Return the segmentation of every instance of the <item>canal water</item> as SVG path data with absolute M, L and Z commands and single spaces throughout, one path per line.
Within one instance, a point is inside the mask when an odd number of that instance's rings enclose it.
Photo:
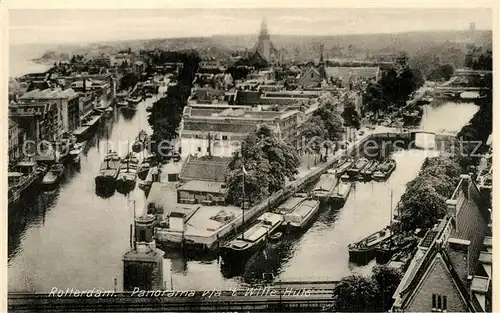
M 54 191 L 35 191 L 24 198 L 21 204 L 9 208 L 8 291 L 27 291 L 48 292 L 53 287 L 87 289 L 113 289 L 116 281 L 117 290 L 122 290 L 122 254 L 129 249 L 129 225 L 133 222 L 134 200 L 137 214 L 143 211 L 145 196 L 143 191 L 137 188 L 127 196 L 117 193 L 108 198 L 102 198 L 95 194 L 94 179 L 98 172 L 106 147 L 103 143 L 107 138 L 114 143 L 133 141 L 139 130 L 148 128 L 146 107 L 155 100 L 148 99 L 138 105 L 138 110 L 134 116 L 124 117 L 119 109 L 113 112 L 113 118 L 100 126 L 79 166 L 70 166 L 66 171 L 65 179 L 60 188 Z M 389 223 L 391 206 L 391 189 L 394 207 L 405 189 L 405 185 L 416 176 L 424 159 L 436 152 L 419 150 L 408 150 L 394 153 L 393 157 L 397 162 L 397 168 L 386 182 L 357 183 L 343 208 L 336 210 L 324 206 L 317 220 L 305 233 L 284 237 L 282 241 L 273 244 L 251 258 L 240 275 L 232 277 L 226 273 L 217 258 L 204 258 L 200 256 L 187 258 L 176 252 L 167 251 L 164 262 L 164 279 L 168 288 L 185 289 L 227 288 L 258 281 L 272 273 L 276 280 L 337 280 L 352 273 L 368 273 L 372 264 L 359 268 L 348 262 L 348 244 L 378 230 Z M 472 104 L 458 104 L 449 102 L 426 108 L 422 124 L 426 129 L 456 132 L 471 118 L 478 108 Z

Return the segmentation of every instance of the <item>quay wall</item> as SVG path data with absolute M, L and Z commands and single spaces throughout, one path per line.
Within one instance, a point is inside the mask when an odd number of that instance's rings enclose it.
M 306 175 L 288 184 L 285 188 L 274 193 L 264 200 L 245 211 L 245 219 L 243 222 L 243 216 L 239 216 L 231 222 L 222 227 L 219 231 L 211 236 L 203 236 L 185 235 L 185 241 L 186 247 L 200 248 L 203 250 L 211 250 L 216 249 L 226 241 L 243 231 L 245 226 L 252 222 L 265 212 L 277 206 L 289 198 L 305 186 L 313 182 L 317 179 L 329 169 L 343 156 L 356 156 L 360 155 L 365 143 L 369 140 L 381 141 L 402 139 L 409 140 L 411 134 L 407 132 L 385 132 L 383 133 L 369 134 L 353 144 L 343 151 L 319 166 Z

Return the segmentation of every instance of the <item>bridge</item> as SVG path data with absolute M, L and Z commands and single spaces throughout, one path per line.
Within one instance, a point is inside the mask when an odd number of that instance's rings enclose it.
M 141 293 L 140 291 L 124 292 L 107 291 L 98 295 L 79 292 L 72 290 L 50 293 L 8 293 L 8 312 L 25 312 L 40 311 L 55 312 L 59 311 L 70 312 L 187 312 L 201 311 L 206 312 L 264 312 L 303 311 L 307 312 L 321 310 L 332 305 L 333 289 L 338 281 L 327 281 L 321 282 L 308 281 L 304 282 L 278 282 L 271 285 L 256 285 L 227 290 L 186 291 L 176 290 L 153 291 Z

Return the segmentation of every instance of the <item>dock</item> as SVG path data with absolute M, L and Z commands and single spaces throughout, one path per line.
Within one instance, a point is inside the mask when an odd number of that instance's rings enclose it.
M 183 218 L 185 224 L 184 232 L 181 228 L 176 230 L 168 229 L 157 229 L 156 237 L 159 242 L 175 243 L 174 246 L 184 246 L 204 250 L 215 250 L 231 237 L 244 230 L 245 226 L 251 223 L 264 213 L 278 207 L 282 203 L 299 191 L 305 186 L 312 183 L 334 166 L 341 158 L 348 156 L 359 155 L 360 151 L 367 140 L 389 140 L 410 139 L 411 132 L 404 132 L 398 129 L 384 127 L 364 135 L 345 149 L 339 150 L 325 162 L 300 175 L 295 181 L 287 182 L 284 189 L 277 191 L 261 202 L 245 210 L 244 221 L 242 215 L 242 211 L 239 207 L 223 206 L 203 206 L 199 204 L 174 204 L 176 188 L 174 183 L 153 183 L 147 202 L 163 203 L 163 216 L 167 216 L 173 212 L 179 213 Z M 210 218 L 221 212 L 228 212 L 222 214 L 235 215 L 227 224 L 221 224 Z

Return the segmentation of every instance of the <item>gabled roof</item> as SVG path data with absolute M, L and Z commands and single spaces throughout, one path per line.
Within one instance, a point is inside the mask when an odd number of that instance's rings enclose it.
M 453 280 L 453 285 L 439 284 L 436 288 L 448 288 L 452 285 L 465 301 L 469 310 L 473 311 L 482 306 L 474 297 L 469 297 L 468 276 L 476 273 L 477 266 L 481 255 L 484 262 L 489 260 L 487 252 L 481 253 L 489 219 L 485 215 L 482 209 L 478 207 L 478 190 L 474 182 L 466 174 L 460 181 L 452 198 L 453 201 L 448 201 L 449 205 L 459 205 L 437 226 L 428 232 L 419 245 L 419 247 L 394 295 L 395 302 L 393 306 L 406 310 L 418 291 L 418 287 L 423 285 L 429 273 L 439 258 L 439 262 L 444 262 L 444 266 L 449 272 Z M 443 294 L 447 294 L 447 290 L 443 290 Z
M 315 76 L 321 77 L 321 73 L 313 66 L 310 66 L 306 68 L 301 75 L 300 79 L 301 78 L 308 78 L 306 74 L 313 73 L 315 74 Z

